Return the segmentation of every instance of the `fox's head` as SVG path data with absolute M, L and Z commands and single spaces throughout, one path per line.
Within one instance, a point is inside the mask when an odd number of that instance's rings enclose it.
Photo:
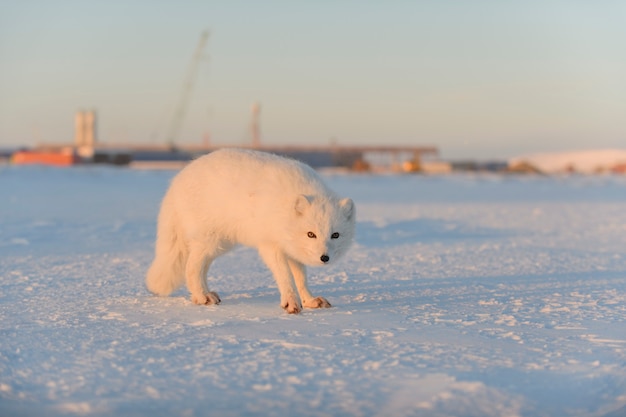
M 299 195 L 293 204 L 292 213 L 293 217 L 289 227 L 290 241 L 286 250 L 290 257 L 306 265 L 314 266 L 326 264 L 334 261 L 344 254 L 350 246 L 354 238 L 355 222 L 355 207 L 353 201 L 348 198 L 340 199 L 329 197 Z

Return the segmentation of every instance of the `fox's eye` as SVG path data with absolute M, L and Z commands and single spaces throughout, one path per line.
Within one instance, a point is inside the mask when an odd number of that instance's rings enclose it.
M 316 238 L 316 237 L 315 233 L 314 233 L 310 231 L 307 234 L 308 237 L 311 238 Z
M 337 232 L 336 232 L 331 235 L 331 239 L 335 239 L 339 238 L 340 234 Z

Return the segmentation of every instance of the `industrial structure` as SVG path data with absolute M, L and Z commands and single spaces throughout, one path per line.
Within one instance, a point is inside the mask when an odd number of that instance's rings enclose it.
M 132 166 L 139 168 L 168 168 L 181 167 L 189 161 L 202 155 L 223 147 L 234 147 L 260 150 L 300 160 L 315 168 L 336 168 L 357 171 L 419 171 L 423 168 L 421 162 L 425 156 L 433 158 L 438 156 L 438 148 L 431 146 L 408 146 L 380 145 L 342 146 L 336 144 L 327 146 L 303 145 L 285 145 L 249 144 L 247 145 L 219 145 L 199 146 L 189 145 L 178 146 L 173 149 L 166 146 L 134 146 L 127 148 L 132 155 Z M 100 147 L 101 152 L 107 148 Z M 112 149 L 118 148 L 113 145 Z
M 209 37 L 209 31 L 204 31 L 201 35 L 192 58 L 189 68 L 185 77 L 179 100 L 175 108 L 167 135 L 166 139 L 169 146 L 174 147 L 176 142 L 179 138 L 180 131 L 186 114 L 190 98 L 194 85 L 199 64 L 203 56 L 204 49 Z
M 92 110 L 76 112 L 74 121 L 75 129 L 73 145 L 39 145 L 34 149 L 17 152 L 12 157 L 13 163 L 35 163 L 53 165 L 71 165 L 79 163 L 104 163 L 149 168 L 179 168 L 191 160 L 216 149 L 235 145 L 213 145 L 206 134 L 202 145 L 186 145 L 181 143 L 180 134 L 193 90 L 200 63 L 204 55 L 204 50 L 209 38 L 209 31 L 204 31 L 200 36 L 190 63 L 164 139 L 161 145 L 113 144 L 98 140 L 96 111 Z M 379 145 L 381 146 L 340 146 L 334 140 L 327 146 L 299 145 L 268 145 L 262 142 L 260 123 L 261 105 L 259 101 L 252 103 L 248 143 L 237 147 L 256 149 L 298 159 L 316 168 L 338 168 L 362 171 L 382 170 L 405 171 L 419 171 L 423 169 L 423 156 L 437 156 L 438 150 L 434 147 Z

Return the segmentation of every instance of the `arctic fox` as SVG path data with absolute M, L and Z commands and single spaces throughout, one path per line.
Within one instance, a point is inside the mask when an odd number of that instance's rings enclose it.
M 323 265 L 335 260 L 345 253 L 353 240 L 355 224 L 355 207 L 351 199 L 339 197 L 327 187 L 313 169 L 302 163 L 264 152 L 236 149 L 222 149 L 201 157 L 189 164 L 175 176 L 162 202 L 158 219 L 155 257 L 146 277 L 147 288 L 156 295 L 166 296 L 186 282 L 193 304 L 219 304 L 221 300 L 217 293 L 208 290 L 206 276 L 211 262 L 239 244 L 255 247 L 275 278 L 281 297 L 281 306 L 289 313 L 299 313 L 303 306 L 309 308 L 326 308 L 332 306 L 325 298 L 312 296 L 308 288 L 305 265 Z

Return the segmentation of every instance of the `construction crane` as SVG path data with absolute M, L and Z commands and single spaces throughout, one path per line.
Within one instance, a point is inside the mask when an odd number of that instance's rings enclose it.
M 170 147 L 174 149 L 175 142 L 178 138 L 187 109 L 191 92 L 192 92 L 199 64 L 203 56 L 203 51 L 208 40 L 209 36 L 209 31 L 203 31 L 198 42 L 185 78 L 182 90 L 170 124 L 167 136 L 167 142 Z

